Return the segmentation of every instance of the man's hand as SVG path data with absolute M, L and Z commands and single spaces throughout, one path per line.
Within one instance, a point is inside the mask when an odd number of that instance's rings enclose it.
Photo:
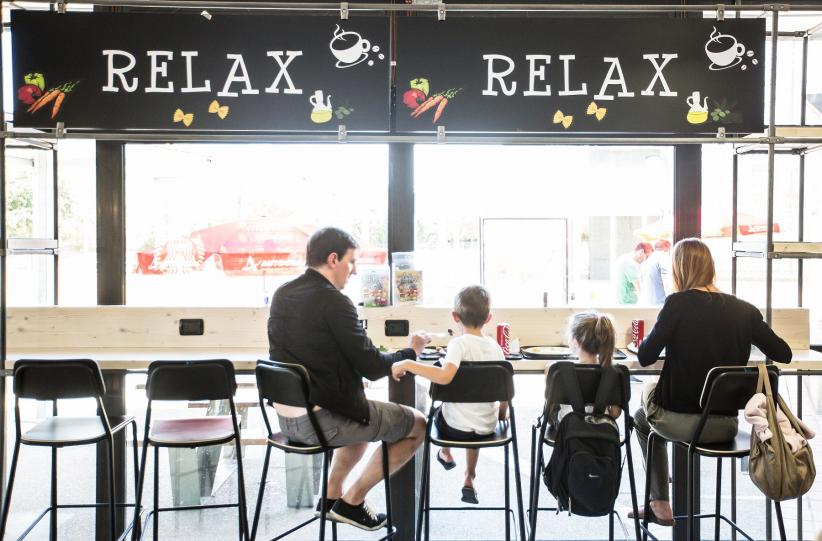
M 398 381 L 407 374 L 407 370 L 405 369 L 405 365 L 406 361 L 400 361 L 393 364 L 391 368 L 392 374 L 392 378 L 396 381 Z
M 418 357 L 422 352 L 424 347 L 431 342 L 431 338 L 427 333 L 417 332 L 412 334 L 410 338 L 410 346 L 415 352 Z

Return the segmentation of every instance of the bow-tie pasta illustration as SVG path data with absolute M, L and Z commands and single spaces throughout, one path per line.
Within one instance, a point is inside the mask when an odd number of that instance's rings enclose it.
M 209 113 L 216 113 L 220 119 L 225 119 L 229 112 L 229 106 L 225 105 L 221 106 L 217 100 L 213 100 L 210 104 L 208 110 Z
M 189 127 L 193 123 L 194 117 L 194 113 L 184 113 L 181 109 L 177 108 L 174 113 L 173 118 L 174 123 L 183 123 L 184 127 Z
M 564 115 L 561 110 L 557 110 L 553 118 L 553 124 L 561 124 L 566 129 L 570 127 L 573 121 L 573 115 Z

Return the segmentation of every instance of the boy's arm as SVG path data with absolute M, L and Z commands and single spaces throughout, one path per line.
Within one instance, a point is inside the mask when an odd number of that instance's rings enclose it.
M 502 401 L 500 402 L 498 419 L 503 421 L 508 419 L 508 413 L 509 405 L 508 401 Z
M 392 368 L 392 373 L 395 380 L 399 380 L 402 376 L 404 372 L 409 372 L 423 377 L 436 384 L 442 385 L 446 385 L 452 381 L 458 369 L 457 365 L 450 363 L 445 363 L 441 367 L 408 360 L 404 360 L 394 364 Z
M 607 414 L 614 419 L 618 419 L 620 415 L 622 410 L 619 406 L 608 406 L 607 410 Z

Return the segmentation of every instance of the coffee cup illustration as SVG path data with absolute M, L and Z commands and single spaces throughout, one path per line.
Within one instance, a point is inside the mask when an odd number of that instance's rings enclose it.
M 332 53 L 337 59 L 336 67 L 341 68 L 348 68 L 356 65 L 368 58 L 368 54 L 371 48 L 371 43 L 357 32 L 353 31 L 345 31 L 337 24 L 332 39 L 330 42 L 329 47 Z
M 742 56 L 746 50 L 745 46 L 737 41 L 735 37 L 729 34 L 722 34 L 714 27 L 709 39 L 705 44 L 704 49 L 708 58 L 713 63 L 708 67 L 712 70 L 720 70 L 729 68 L 734 66 L 741 62 Z

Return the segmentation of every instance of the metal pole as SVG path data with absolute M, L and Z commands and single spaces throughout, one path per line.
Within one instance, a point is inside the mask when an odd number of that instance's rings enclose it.
M 731 239 L 732 249 L 737 240 L 738 233 L 737 229 L 738 225 L 738 169 L 739 155 L 734 153 L 732 162 L 733 166 L 732 181 L 732 218 Z M 738 259 L 734 253 L 732 257 L 731 280 L 732 295 L 736 296 L 737 292 L 737 273 Z
M 4 137 L 0 143 L 0 487 L 5 487 L 6 461 L 6 387 L 5 367 L 7 352 L 7 312 L 6 308 L 7 274 L 6 248 L 7 244 L 6 213 L 6 140 Z M 0 125 L 5 130 L 5 114 L 3 102 L 4 91 L 3 78 L 0 76 Z M 3 49 L 2 40 L 0 40 L 0 73 L 2 73 L 3 61 Z M 3 22 L 3 10 L 0 8 L 0 27 Z M 6 502 L 2 500 L 3 496 L 0 495 L 0 507 L 5 506 Z M 3 489 L 0 493 L 6 493 Z
M 803 391 L 802 372 L 801 370 L 797 372 L 797 415 L 800 420 L 802 419 L 803 409 L 802 402 L 803 404 Z M 803 499 L 801 495 L 797 500 L 797 541 L 803 541 L 803 526 L 802 522 L 803 518 Z
M 448 12 L 502 12 L 525 11 L 576 12 L 669 13 L 694 12 L 703 12 L 716 6 L 708 5 L 625 4 L 606 4 L 596 5 L 580 3 L 576 4 L 447 4 Z M 72 4 L 91 4 L 97 6 L 109 6 L 189 8 L 193 10 L 208 9 L 314 11 L 326 11 L 339 12 L 341 8 L 340 3 L 315 3 L 309 4 L 293 2 L 209 0 L 202 0 L 195 2 L 184 0 L 72 0 Z M 427 4 L 351 3 L 348 7 L 349 11 L 380 11 L 427 12 L 436 13 L 439 7 L 437 3 Z M 797 11 L 822 11 L 822 3 L 795 5 L 768 3 L 770 4 L 725 5 L 724 10 L 730 12 L 765 12 L 786 9 Z M 47 3 L 53 0 L 32 0 L 32 3 Z
M 52 148 L 53 193 L 53 239 L 58 240 L 57 250 L 54 254 L 53 259 L 53 296 L 53 302 L 56 307 L 59 303 L 59 210 L 60 206 L 59 203 L 60 199 L 58 173 L 58 155 L 56 146 Z
M 773 202 L 775 167 L 775 146 L 772 139 L 768 144 L 768 177 L 767 210 L 766 261 L 766 321 L 770 326 L 772 318 L 773 261 L 771 256 L 773 240 L 773 213 L 774 207 Z M 771 39 L 772 47 L 771 52 L 770 103 L 768 131 L 769 138 L 775 137 L 775 118 L 778 33 L 778 11 L 772 11 L 772 33 Z M 766 499 L 766 541 L 772 541 L 772 522 L 771 503 L 770 499 Z
M 805 194 L 805 153 L 799 155 L 799 192 L 798 215 L 798 242 L 804 242 L 804 216 Z M 798 259 L 797 280 L 797 303 L 799 307 L 803 307 L 803 292 L 804 270 L 803 259 Z
M 446 133 L 445 143 L 467 144 L 578 145 L 676 145 L 734 144 L 750 146 L 756 144 L 766 145 L 772 142 L 778 144 L 822 144 L 822 137 L 732 137 L 720 138 L 713 136 L 673 137 L 650 134 L 645 136 L 582 136 L 544 135 L 536 133 L 532 135 L 481 135 L 466 132 Z M 202 142 L 263 143 L 267 142 L 288 143 L 340 143 L 338 132 L 315 133 L 229 132 L 170 133 L 165 131 L 115 132 L 89 129 L 85 130 L 68 130 L 61 137 L 65 139 L 93 139 L 99 141 L 138 142 Z M 346 143 L 395 143 L 440 144 L 435 133 L 426 134 L 354 133 L 348 132 Z M 0 131 L 0 137 L 17 139 L 24 138 L 32 139 L 33 133 L 16 130 Z M 36 137 L 40 139 L 57 139 L 52 130 L 36 132 Z
M 808 53 L 809 41 L 809 36 L 807 33 L 803 36 L 802 59 L 802 72 L 800 106 L 800 126 L 806 126 L 807 98 Z M 804 241 L 804 216 L 805 174 L 805 156 L 803 152 L 800 156 L 799 187 L 799 221 L 798 242 Z M 803 307 L 804 259 L 798 259 L 797 276 L 797 288 L 798 306 Z M 799 504 L 801 514 L 801 498 Z M 799 538 L 801 541 L 801 534 Z

